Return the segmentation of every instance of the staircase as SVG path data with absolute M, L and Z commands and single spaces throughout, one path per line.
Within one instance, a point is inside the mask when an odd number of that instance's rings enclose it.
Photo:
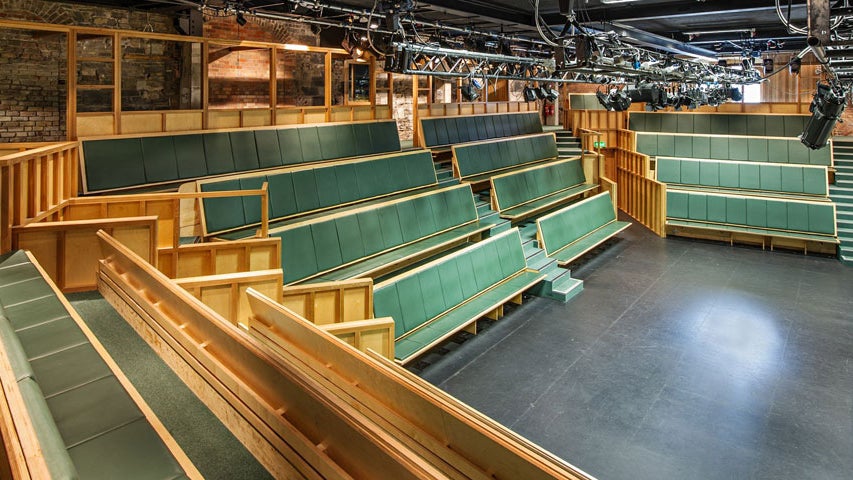
M 838 137 L 833 140 L 833 148 L 834 164 L 836 169 L 835 184 L 830 186 L 830 198 L 836 203 L 837 219 L 837 229 L 840 242 L 839 251 L 839 259 L 846 264 L 853 265 L 853 137 Z
M 560 157 L 569 157 L 580 156 L 582 152 L 580 139 L 572 136 L 572 132 L 561 130 L 553 132 L 556 134 L 556 138 L 558 153 Z
M 535 238 L 536 232 L 536 224 L 532 222 L 519 227 L 524 251 L 528 267 L 546 275 L 545 280 L 533 287 L 531 291 L 534 295 L 558 300 L 565 303 L 583 290 L 583 281 L 572 278 L 570 270 L 558 266 L 556 260 L 547 257 L 544 250 L 539 247 Z

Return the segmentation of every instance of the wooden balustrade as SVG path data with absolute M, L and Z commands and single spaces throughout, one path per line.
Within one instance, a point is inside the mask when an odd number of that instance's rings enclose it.
M 666 185 L 648 177 L 650 169 L 650 161 L 648 156 L 620 148 L 615 150 L 617 177 L 617 182 L 619 189 L 619 208 L 661 237 L 665 237 L 666 203 Z
M 62 203 L 77 195 L 79 142 L 61 142 L 30 149 L 0 157 L 0 252 L 9 251 L 12 247 L 12 227 L 25 225 L 46 218 L 58 209 Z

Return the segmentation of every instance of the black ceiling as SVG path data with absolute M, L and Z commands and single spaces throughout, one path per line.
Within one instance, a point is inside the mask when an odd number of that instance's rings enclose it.
M 788 33 L 777 15 L 774 0 L 573 0 L 578 21 L 587 27 L 599 29 L 615 29 L 645 41 L 648 46 L 662 47 L 675 52 L 700 54 L 759 50 L 781 46 L 786 50 L 801 50 L 805 45 L 804 36 Z M 418 20 L 534 38 L 538 38 L 534 18 L 534 0 L 416 0 L 414 4 L 413 17 Z M 97 4 L 177 14 L 201 0 L 83 0 L 71 3 Z M 282 13 L 293 11 L 293 2 L 281 0 L 232 0 L 248 10 Z M 558 32 L 568 20 L 559 13 L 559 0 L 540 0 L 540 17 Z M 806 26 L 806 0 L 791 0 L 790 19 L 795 25 Z M 374 0 L 321 0 L 320 3 L 352 7 L 368 11 L 374 6 Z M 788 2 L 783 0 L 783 14 L 788 15 Z M 226 0 L 207 0 L 212 4 L 220 4 Z M 308 12 L 309 8 L 298 8 L 296 12 Z M 314 4 L 313 0 L 302 4 Z

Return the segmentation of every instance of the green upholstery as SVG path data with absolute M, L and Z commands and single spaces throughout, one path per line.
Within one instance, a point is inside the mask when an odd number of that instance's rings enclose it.
M 750 190 L 788 194 L 828 196 L 827 172 L 825 167 L 815 166 L 775 164 L 757 164 L 749 162 L 722 161 L 698 159 L 658 157 L 656 167 L 658 181 L 669 184 L 697 186 L 715 188 Z
M 702 135 L 694 134 L 677 134 L 637 132 L 636 151 L 651 156 L 695 158 L 796 164 L 830 166 L 832 158 L 831 149 L 810 150 L 797 139 L 736 137 Z
M 537 220 L 538 237 L 541 241 L 547 256 L 557 259 L 559 264 L 569 263 L 580 256 L 619 232 L 630 226 L 629 222 L 617 221 L 612 200 L 609 192 L 604 192 L 561 209 Z
M 304 214 L 341 205 L 384 196 L 403 191 L 431 186 L 437 183 L 432 157 L 428 150 L 419 150 L 375 157 L 352 162 L 325 164 L 311 168 L 296 170 L 285 169 L 229 178 L 202 181 L 198 183 L 199 190 L 204 192 L 246 189 L 260 189 L 264 181 L 268 183 L 268 213 L 271 221 Z M 260 197 L 255 196 L 202 199 L 202 207 L 204 234 L 210 235 L 259 224 L 261 220 Z
M 269 235 L 282 238 L 282 265 L 285 283 L 292 283 L 325 273 L 328 280 L 333 271 L 346 270 L 335 278 L 348 278 L 378 269 L 388 263 L 415 255 L 419 252 L 437 249 L 458 238 L 465 238 L 490 227 L 479 223 L 471 189 L 469 185 L 459 185 L 419 195 L 385 202 L 331 216 L 325 216 L 297 224 L 271 230 Z
M 546 133 L 468 144 L 457 145 L 453 147 L 454 156 L 461 178 L 470 179 L 488 173 L 512 168 L 549 159 L 555 159 L 558 155 L 555 136 L 551 133 Z
M 538 112 L 524 112 L 520 113 L 485 114 L 465 116 L 437 117 L 427 117 L 421 119 L 421 125 L 425 147 L 446 146 L 456 144 L 497 138 L 541 133 L 543 129 Z
M 830 202 L 819 202 L 788 199 L 742 196 L 670 189 L 667 193 L 667 223 L 674 221 L 683 221 L 710 226 L 719 226 L 722 231 L 728 226 L 745 228 L 769 235 L 782 235 L 790 233 L 810 236 L 823 241 L 836 242 L 836 225 L 834 204 Z
M 400 144 L 395 120 L 320 125 L 279 127 L 254 130 L 249 129 L 219 132 L 82 140 L 84 180 L 84 191 L 88 193 L 173 183 L 186 179 L 241 172 L 341 158 L 400 151 Z
M 376 286 L 374 290 L 374 313 L 376 317 L 392 317 L 395 322 L 395 356 L 398 361 L 405 362 L 412 359 L 419 353 L 474 321 L 545 277 L 526 269 L 526 263 L 518 229 L 513 229 L 474 244 L 452 254 L 430 262 L 413 271 L 388 280 Z
M 22 250 L 0 257 L 0 335 L 6 355 L 10 358 L 16 378 L 52 478 L 120 478 L 165 479 L 184 478 L 183 470 L 138 407 L 80 328 L 58 296 Z
M 571 199 L 585 192 L 595 189 L 597 185 L 585 184 L 585 177 L 581 159 L 553 162 L 507 174 L 491 177 L 492 193 L 496 199 L 502 217 L 513 219 L 523 218 Z
M 714 113 L 630 112 L 628 124 L 630 130 L 641 132 L 732 135 L 768 137 L 795 137 L 801 134 L 810 116 L 806 115 L 787 114 L 728 114 Z

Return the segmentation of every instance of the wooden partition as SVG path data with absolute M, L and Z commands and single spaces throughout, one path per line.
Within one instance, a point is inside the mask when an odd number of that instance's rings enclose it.
M 376 423 L 295 364 L 283 360 L 239 327 L 234 326 L 107 234 L 100 232 L 102 255 L 99 274 L 99 290 L 191 389 L 276 478 L 393 478 L 397 479 L 442 478 L 444 474 Z
M 612 200 L 614 211 L 618 217 L 619 204 L 618 187 L 616 182 L 603 175 L 599 177 L 600 192 L 609 192 Z
M 173 249 L 179 245 L 181 225 L 180 216 L 180 200 L 195 200 L 203 198 L 214 198 L 244 196 L 257 196 L 261 206 L 262 223 L 260 229 L 261 235 L 265 237 L 268 230 L 268 195 L 266 182 L 261 189 L 251 190 L 236 190 L 209 192 L 181 192 L 96 196 L 74 198 L 63 204 L 55 217 L 62 220 L 83 220 L 148 215 L 156 215 L 158 219 L 158 232 L 157 247 L 161 249 Z
M 601 132 L 604 136 L 603 140 L 607 143 L 607 146 L 615 146 L 615 138 L 612 137 L 614 132 L 619 129 L 623 129 L 627 128 L 628 111 L 616 112 L 604 110 L 565 110 L 564 124 L 564 128 L 574 132 L 575 136 L 579 136 L 579 129 Z
M 254 312 L 251 332 L 285 362 L 294 365 L 331 390 L 339 397 L 383 427 L 386 431 L 440 470 L 447 478 L 566 479 L 589 479 L 586 474 L 535 445 L 494 421 L 388 360 L 352 349 L 334 340 L 310 322 L 284 307 L 250 290 L 250 303 Z
M 268 270 L 281 268 L 281 242 L 279 238 L 261 238 L 183 245 L 176 248 L 159 251 L 157 268 L 171 278 L 182 278 L 245 272 L 257 270 Z
M 252 288 L 277 301 L 281 299 L 283 284 L 283 273 L 281 269 L 277 269 L 189 277 L 176 279 L 175 284 L 183 288 L 231 323 L 248 329 L 249 321 L 251 314 L 246 294 L 247 288 Z
M 361 351 L 372 350 L 393 361 L 395 331 L 394 320 L 389 317 L 374 319 L 373 308 L 373 280 L 368 278 L 330 282 L 323 282 L 297 286 L 284 287 L 283 297 L 280 303 L 292 311 Z
M 96 289 L 97 283 L 98 261 L 100 257 L 99 243 L 96 233 L 100 230 L 106 231 L 123 243 L 132 251 L 147 261 L 152 262 L 156 261 L 157 218 L 152 216 L 60 222 L 41 222 L 13 228 L 12 248 L 29 250 L 54 282 L 64 292 L 70 292 Z
M 617 182 L 619 189 L 619 208 L 661 237 L 666 237 L 665 223 L 666 219 L 666 185 L 649 178 L 650 161 L 648 156 L 619 148 L 614 151 L 616 160 L 617 172 Z
M 50 215 L 66 200 L 77 195 L 79 142 L 61 142 L 29 149 L 0 157 L 0 252 L 9 251 L 12 247 L 12 227 L 25 225 L 30 222 L 42 220 Z

